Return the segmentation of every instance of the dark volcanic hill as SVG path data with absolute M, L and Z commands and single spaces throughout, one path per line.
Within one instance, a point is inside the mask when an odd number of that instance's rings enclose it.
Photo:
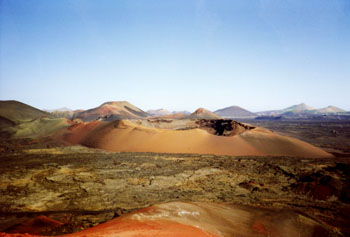
M 37 118 L 46 117 L 51 117 L 51 115 L 50 114 L 46 112 L 33 107 L 18 101 L 12 100 L 8 100 L 10 101 L 0 101 L 0 115 L 1 121 L 6 121 L 9 123 L 17 123 L 26 121 L 30 121 Z
M 222 109 L 216 110 L 214 113 L 221 116 L 221 117 L 228 118 L 252 118 L 257 116 L 256 114 L 242 108 L 238 106 L 231 106 Z
M 140 109 L 126 101 L 114 101 L 112 102 L 107 102 L 103 104 L 98 107 L 80 112 L 74 114 L 74 118 L 78 118 L 84 121 L 92 121 L 97 119 L 101 119 L 111 121 L 109 120 L 132 119 L 137 119 L 144 118 L 149 116 L 149 114 Z

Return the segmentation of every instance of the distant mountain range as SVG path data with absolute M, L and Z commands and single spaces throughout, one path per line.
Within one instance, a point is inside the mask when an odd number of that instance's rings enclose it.
M 238 106 L 231 106 L 212 112 L 203 108 L 198 108 L 195 112 L 191 113 L 187 111 L 177 111 L 171 112 L 165 109 L 149 110 L 146 112 L 153 116 L 168 118 L 176 117 L 177 118 L 181 117 L 182 118 L 203 118 L 210 119 L 231 118 L 253 118 L 258 116 L 258 115 L 242 108 Z M 172 115 L 176 115 L 177 116 L 172 116 Z
M 206 109 L 202 108 L 198 108 L 197 110 L 192 113 L 191 113 L 187 111 L 178 111 L 171 112 L 167 110 L 163 109 L 153 110 L 148 110 L 147 113 L 149 113 L 153 117 L 165 119 L 218 119 L 222 118 L 218 115 Z
M 64 118 L 71 119 L 73 117 L 74 113 L 79 112 L 81 111 L 74 111 L 66 107 L 62 107 L 62 108 L 51 110 L 43 110 L 50 113 L 53 117 L 58 118 Z
M 248 118 L 255 118 L 259 119 L 270 118 L 302 118 L 328 116 L 350 116 L 350 112 L 344 110 L 333 106 L 317 109 L 303 103 L 280 110 L 273 110 L 254 113 L 242 108 L 238 106 L 232 106 L 217 110 L 213 112 L 203 108 L 199 108 L 195 112 L 191 113 L 187 111 L 173 112 L 163 109 L 150 110 L 146 112 L 126 101 L 118 101 L 106 102 L 95 108 L 84 110 L 77 110 L 73 111 L 67 108 L 63 108 L 46 112 L 17 101 L 0 101 L 0 120 L 1 124 L 14 124 L 44 117 L 55 118 L 80 119 L 84 121 L 103 120 L 108 121 L 126 119 L 145 119 L 153 117 L 167 119 L 214 119 L 229 118 L 233 119 Z
M 183 111 L 175 111 L 169 112 L 171 111 L 161 108 L 163 109 L 159 109 L 151 110 L 146 111 L 147 113 L 153 116 L 162 116 L 178 114 L 190 115 L 192 113 L 185 110 Z
M 154 109 L 156 110 L 151 110 L 145 111 L 149 114 L 153 116 L 160 116 L 169 115 L 173 113 L 165 109 Z
M 74 111 L 72 109 L 65 107 L 61 107 L 63 108 L 54 109 L 52 110 L 44 109 L 44 111 L 52 113 L 53 112 L 61 112 Z
M 239 119 L 243 119 L 260 118 L 264 116 L 271 117 L 281 116 L 286 117 L 303 117 L 312 116 L 314 117 L 328 115 L 350 115 L 350 113 L 342 109 L 338 108 L 334 106 L 330 106 L 323 108 L 317 109 L 303 103 L 300 104 L 295 105 L 279 110 L 275 110 L 265 111 L 254 113 L 238 106 L 232 106 L 217 110 L 213 112 L 201 108 L 197 111 L 188 116 L 193 118 L 198 117 L 198 118 L 203 117 L 210 119 L 214 119 L 216 114 L 217 115 L 222 118 Z M 151 115 L 156 116 L 164 116 L 169 118 L 173 118 L 172 113 L 164 109 L 157 110 L 148 111 Z M 176 118 L 184 118 L 187 116 L 178 116 Z
M 346 112 L 346 111 L 337 107 L 333 106 L 330 106 L 316 110 L 320 113 L 326 113 L 324 114 L 331 113 L 341 113 Z
M 256 113 L 257 115 L 262 116 L 275 116 L 279 115 L 290 116 L 314 115 L 331 115 L 345 113 L 346 111 L 342 109 L 338 108 L 334 106 L 329 106 L 324 108 L 316 109 L 310 106 L 303 103 L 300 104 L 292 106 L 281 110 L 277 110 L 265 111 Z

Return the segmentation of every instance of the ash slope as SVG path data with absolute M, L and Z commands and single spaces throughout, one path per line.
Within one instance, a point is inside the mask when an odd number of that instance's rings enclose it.
M 220 136 L 209 133 L 207 127 L 193 126 L 193 120 L 189 120 L 188 124 L 180 126 L 177 130 L 152 127 L 141 125 L 131 121 L 122 120 L 110 122 L 95 121 L 90 123 L 82 123 L 74 125 L 62 132 L 59 137 L 69 144 L 79 144 L 91 147 L 117 152 L 145 152 L 168 153 L 187 153 L 210 154 L 240 156 L 287 156 L 310 157 L 332 157 L 332 155 L 308 143 L 292 138 L 280 135 L 266 129 L 260 128 L 246 128 L 242 125 L 234 129 L 240 131 L 230 136 Z M 171 120 L 167 121 L 159 121 L 159 123 L 165 123 L 167 126 L 174 121 Z M 187 123 L 184 119 L 182 123 Z

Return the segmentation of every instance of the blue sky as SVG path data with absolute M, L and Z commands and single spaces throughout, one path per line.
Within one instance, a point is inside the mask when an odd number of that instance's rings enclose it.
M 214 110 L 233 105 L 238 105 L 252 111 L 279 109 L 303 102 L 315 107 L 334 105 L 350 111 L 350 1 L 346 0 L 220 0 L 214 1 L 206 0 L 120 0 L 116 1 L 62 0 L 57 1 L 37 0 L 0 0 L 0 100 L 16 99 L 42 109 L 52 109 L 66 106 L 75 109 L 95 107 L 106 101 L 117 100 L 126 100 L 145 110 L 160 108 L 192 111 L 199 107 Z

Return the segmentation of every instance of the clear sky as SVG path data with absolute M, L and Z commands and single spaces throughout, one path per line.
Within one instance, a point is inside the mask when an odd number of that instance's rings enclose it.
M 314 107 L 334 105 L 350 111 L 350 0 L 344 0 L 185 0 L 38 0 L 0 0 L 0 100 L 16 99 L 41 109 L 68 107 L 75 109 L 88 109 L 110 100 L 126 100 L 145 110 L 161 108 L 192 111 L 199 107 L 214 110 L 233 105 L 238 105 L 254 112 L 263 110 L 280 109 L 303 102 Z

